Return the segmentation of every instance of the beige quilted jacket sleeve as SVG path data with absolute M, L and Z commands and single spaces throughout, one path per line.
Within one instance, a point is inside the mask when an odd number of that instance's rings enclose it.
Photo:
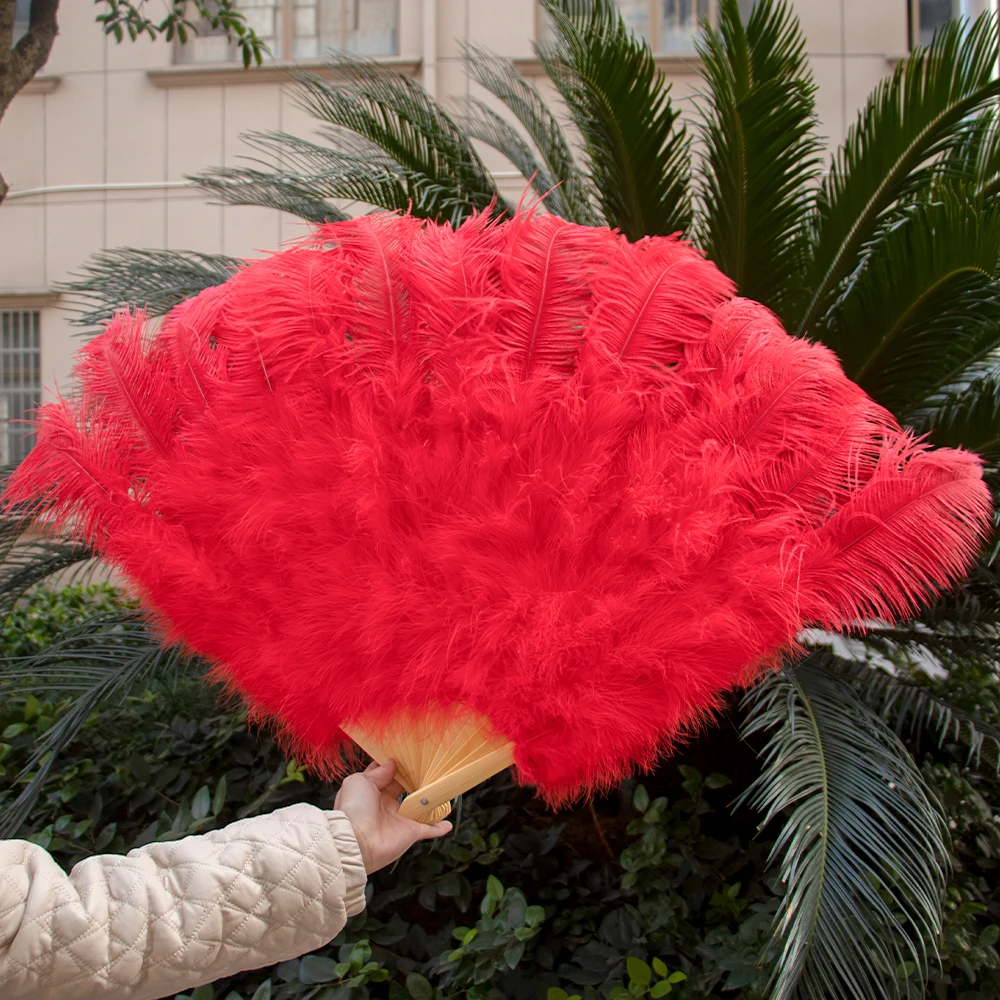
M 145 846 L 124 856 L 96 856 L 78 863 L 68 876 L 43 849 L 24 841 L 0 841 L 0 996 L 5 1000 L 96 1000 L 106 998 L 153 1000 L 241 971 L 296 957 L 328 942 L 364 904 L 365 870 L 353 831 L 345 815 L 298 803 L 264 816 L 243 820 L 207 835 Z

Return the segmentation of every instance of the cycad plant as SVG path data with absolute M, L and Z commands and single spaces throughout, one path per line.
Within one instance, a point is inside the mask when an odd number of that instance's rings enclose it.
M 300 74 L 298 98 L 320 125 L 321 142 L 272 132 L 244 136 L 256 156 L 249 167 L 211 170 L 195 179 L 223 203 L 273 206 L 313 222 L 343 217 L 342 201 L 456 222 L 475 211 L 511 212 L 471 140 L 502 152 L 544 200 L 544 209 L 582 224 L 615 226 L 631 239 L 682 232 L 733 278 L 742 294 L 766 303 L 794 334 L 823 341 L 838 353 L 849 376 L 917 433 L 980 453 L 993 489 L 1000 488 L 1000 139 L 997 23 L 990 17 L 945 26 L 927 49 L 917 49 L 872 93 L 842 146 L 825 162 L 815 109 L 815 92 L 798 23 L 785 0 L 761 0 L 744 24 L 736 0 L 722 0 L 718 29 L 705 28 L 701 49 L 703 80 L 693 135 L 683 121 L 647 45 L 628 31 L 611 0 L 545 0 L 554 39 L 536 51 L 563 104 L 555 111 L 509 61 L 476 47 L 466 50 L 468 71 L 491 99 L 472 98 L 447 111 L 411 79 L 369 61 L 340 56 L 336 82 Z M 785 888 L 768 957 L 773 998 L 876 998 L 914 992 L 936 947 L 950 849 L 942 813 L 903 741 L 924 730 L 968 746 L 970 766 L 997 768 L 1000 731 L 931 694 L 922 682 L 927 670 L 995 670 L 995 644 L 1000 634 L 1000 585 L 996 546 L 988 546 L 967 581 L 907 623 L 870 622 L 862 640 L 813 635 L 814 652 L 752 690 L 745 699 L 745 735 L 764 741 L 760 776 L 746 797 L 779 831 L 772 861 Z M 97 324 L 123 305 L 144 304 L 154 315 L 230 274 L 238 260 L 189 252 L 116 250 L 97 255 L 70 289 L 82 300 L 80 323 Z M 150 669 L 150 648 L 130 618 L 128 651 L 100 668 L 108 619 L 72 636 L 37 661 L 6 666 L 8 684 L 28 676 L 75 680 L 85 696 L 111 673 L 131 679 Z M 73 546 L 43 542 L 9 549 L 0 572 L 0 612 L 37 581 L 87 556 Z M 6 819 L 8 833 L 21 821 L 37 780 Z

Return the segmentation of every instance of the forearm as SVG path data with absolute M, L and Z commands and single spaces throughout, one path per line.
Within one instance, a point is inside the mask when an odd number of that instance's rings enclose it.
M 0 842 L 0 995 L 6 1000 L 65 1000 L 127 997 L 131 1000 L 152 1000 L 246 969 L 257 968 L 300 955 L 334 938 L 349 917 L 364 906 L 365 872 L 350 822 L 342 814 L 323 812 L 309 805 L 295 805 L 265 816 L 242 821 L 204 836 L 146 846 L 125 856 L 103 856 L 86 859 L 67 876 L 44 850 L 22 841 Z

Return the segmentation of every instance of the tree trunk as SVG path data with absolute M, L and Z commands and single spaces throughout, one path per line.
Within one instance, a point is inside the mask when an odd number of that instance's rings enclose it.
M 28 32 L 13 46 L 13 36 L 16 0 L 0 0 L 0 120 L 15 96 L 33 77 L 48 59 L 55 38 L 58 32 L 57 15 L 59 0 L 32 0 Z M 0 173 L 0 203 L 8 191 L 8 186 Z

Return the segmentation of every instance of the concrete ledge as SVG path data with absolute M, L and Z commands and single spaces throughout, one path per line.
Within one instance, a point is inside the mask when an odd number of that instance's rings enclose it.
M 696 53 L 661 55 L 655 57 L 656 66 L 669 77 L 696 75 L 700 73 L 702 65 L 702 61 Z M 516 58 L 512 60 L 518 71 L 524 76 L 540 76 L 545 74 L 540 60 L 534 57 Z
M 30 80 L 19 92 L 19 94 L 45 94 L 50 93 L 58 87 L 62 79 L 61 75 L 49 74 L 44 75 L 37 75 Z
M 62 293 L 51 289 L 41 288 L 0 288 L 0 310 L 21 309 L 38 309 L 54 305 Z
M 154 86 L 161 88 L 192 86 L 213 86 L 239 84 L 256 84 L 289 82 L 296 70 L 312 73 L 324 79 L 335 79 L 342 75 L 343 70 L 324 61 L 303 61 L 299 62 L 277 62 L 246 68 L 232 63 L 207 65 L 187 64 L 147 70 L 146 76 Z M 420 70 L 422 60 L 405 57 L 387 57 L 377 61 L 381 64 L 410 76 L 415 76 Z

